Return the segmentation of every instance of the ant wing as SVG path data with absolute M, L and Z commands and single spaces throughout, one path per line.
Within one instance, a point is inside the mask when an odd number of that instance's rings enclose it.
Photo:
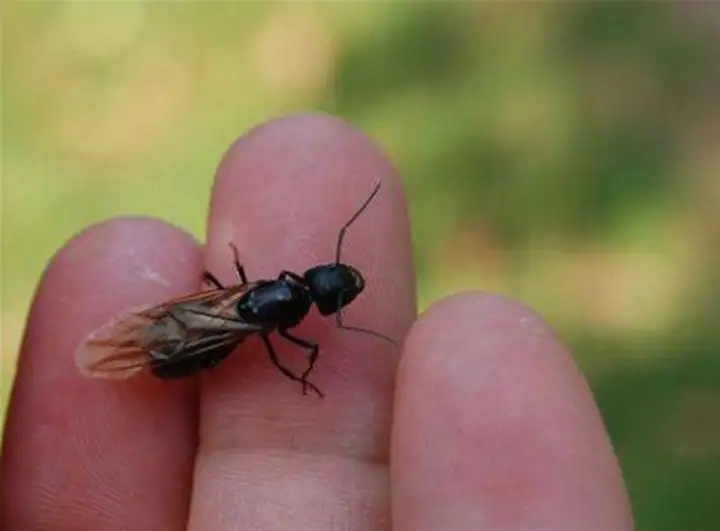
M 213 349 L 226 348 L 240 342 L 250 334 L 261 330 L 258 326 L 247 323 L 237 318 L 234 310 L 236 301 L 256 284 L 252 283 L 227 288 L 205 291 L 174 299 L 157 305 L 137 307 L 111 320 L 90 334 L 78 348 L 75 355 L 76 365 L 82 374 L 91 377 L 122 379 L 135 375 L 151 365 L 156 366 L 170 364 L 194 355 L 199 355 Z M 160 353 L 161 358 L 152 357 L 151 353 Z

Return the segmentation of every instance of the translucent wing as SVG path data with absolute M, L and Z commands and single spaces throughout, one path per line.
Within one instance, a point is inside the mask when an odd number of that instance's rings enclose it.
M 89 335 L 76 351 L 75 360 L 79 371 L 88 377 L 117 378 L 128 378 L 148 367 L 176 363 L 193 356 L 205 355 L 212 350 L 226 349 L 237 344 L 250 334 L 259 331 L 260 327 L 245 322 L 236 317 L 235 302 L 257 283 L 251 283 L 223 289 L 214 289 L 178 298 L 156 305 L 135 308 L 111 320 Z M 161 358 L 150 356 L 151 352 L 161 354 Z

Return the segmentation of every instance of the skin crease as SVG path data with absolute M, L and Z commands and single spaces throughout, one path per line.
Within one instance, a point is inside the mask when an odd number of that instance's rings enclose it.
M 209 211 L 207 245 L 203 250 L 186 234 L 160 221 L 138 218 L 113 220 L 88 229 L 68 243 L 51 261 L 39 286 L 29 318 L 8 415 L 0 473 L 0 528 L 11 530 L 246 530 L 303 529 L 382 530 L 632 530 L 632 520 L 620 473 L 590 391 L 564 346 L 532 311 L 495 295 L 467 293 L 438 302 L 417 321 L 408 213 L 401 181 L 385 156 L 363 133 L 337 119 L 322 115 L 297 115 L 270 121 L 236 140 L 218 167 Z M 326 399 L 301 395 L 300 385 L 286 379 L 271 365 L 259 341 L 249 341 L 216 369 L 186 382 L 161 382 L 145 376 L 122 382 L 84 379 L 75 369 L 72 351 L 85 335 L 118 312 L 137 305 L 157 302 L 198 289 L 201 268 L 207 267 L 224 283 L 235 283 L 229 241 L 237 245 L 249 279 L 274 278 L 283 268 L 302 273 L 307 267 L 333 261 L 337 231 L 364 200 L 378 179 L 383 183 L 378 196 L 348 232 L 342 258 L 364 274 L 367 288 L 345 312 L 346 322 L 380 331 L 406 343 L 402 352 L 370 336 L 339 330 L 315 311 L 293 332 L 320 344 L 320 358 L 311 380 L 326 393 Z M 303 367 L 303 352 L 274 335 L 273 342 L 282 359 L 295 368 Z

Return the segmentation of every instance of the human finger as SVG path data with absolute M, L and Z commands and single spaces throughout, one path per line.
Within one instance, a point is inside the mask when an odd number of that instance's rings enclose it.
M 326 399 L 302 395 L 300 385 L 285 378 L 271 363 L 259 339 L 242 347 L 234 356 L 203 379 L 201 403 L 201 445 L 196 471 L 190 529 L 236 529 L 240 520 L 249 528 L 277 529 L 323 529 L 333 523 L 346 529 L 380 528 L 388 522 L 387 450 L 394 377 L 398 349 L 366 334 L 336 329 L 333 319 L 321 319 L 315 312 L 291 332 L 298 337 L 320 343 L 320 356 L 310 380 L 324 391 Z M 376 198 L 348 230 L 341 259 L 357 267 L 366 278 L 366 290 L 343 312 L 347 323 L 372 329 L 401 340 L 415 315 L 414 288 L 407 209 L 401 182 L 384 154 L 362 132 L 338 119 L 320 115 L 297 115 L 266 123 L 237 140 L 220 165 L 212 197 L 206 256 L 207 266 L 226 282 L 236 282 L 229 242 L 236 244 L 249 279 L 274 279 L 283 268 L 302 274 L 308 267 L 333 261 L 338 231 L 381 180 L 382 186 Z M 281 360 L 299 359 L 302 369 L 307 363 L 303 349 L 273 335 L 272 340 Z
M 557 531 L 630 531 L 633 525 L 628 500 L 613 450 L 589 388 L 566 349 L 537 315 L 516 303 L 494 295 L 466 293 L 437 302 L 415 324 L 408 337 L 399 368 L 393 434 L 391 468 L 394 529 L 401 531 L 448 530 L 503 530 L 550 529 Z
M 51 260 L 40 283 L 29 316 L 7 419 L 0 477 L 0 528 L 17 531 L 42 529 L 67 530 L 98 529 L 169 530 L 185 528 L 196 439 L 196 390 L 191 383 L 170 383 L 147 377 L 122 381 L 92 380 L 77 373 L 73 352 L 86 335 L 118 313 L 140 304 L 160 302 L 196 289 L 202 264 L 200 248 L 188 234 L 157 220 L 129 218 L 113 220 L 91 227 L 73 239 Z

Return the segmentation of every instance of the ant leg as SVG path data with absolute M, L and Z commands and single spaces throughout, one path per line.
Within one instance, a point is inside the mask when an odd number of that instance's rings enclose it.
M 319 348 L 318 344 L 307 341 L 292 335 L 286 330 L 279 329 L 278 333 L 287 340 L 305 349 L 309 352 L 309 366 L 304 372 L 301 377 L 303 384 L 311 385 L 307 382 L 307 378 L 312 371 L 317 360 L 319 352 Z
M 239 254 L 236 246 L 230 242 L 230 246 L 233 252 L 234 260 L 234 265 L 237 273 L 243 284 L 247 284 L 248 280 L 244 268 L 240 263 L 239 258 Z M 218 289 L 224 289 L 225 287 L 213 274 L 206 270 L 205 270 L 202 275 L 203 280 L 211 284 Z
M 237 247 L 232 242 L 228 244 L 232 249 L 234 260 L 234 265 L 237 273 L 244 285 L 248 283 L 248 280 L 244 268 L 241 264 L 239 258 L 239 253 Z
M 294 381 L 301 382 L 303 385 L 303 394 L 306 394 L 306 387 L 310 387 L 314 391 L 322 398 L 324 395 L 316 386 L 296 375 L 281 364 L 273 347 L 267 335 L 263 334 L 261 337 L 267 349 L 273 363 L 285 376 Z
M 218 289 L 224 289 L 224 287 L 214 275 L 208 271 L 204 271 L 202 275 L 203 280 L 213 285 Z

